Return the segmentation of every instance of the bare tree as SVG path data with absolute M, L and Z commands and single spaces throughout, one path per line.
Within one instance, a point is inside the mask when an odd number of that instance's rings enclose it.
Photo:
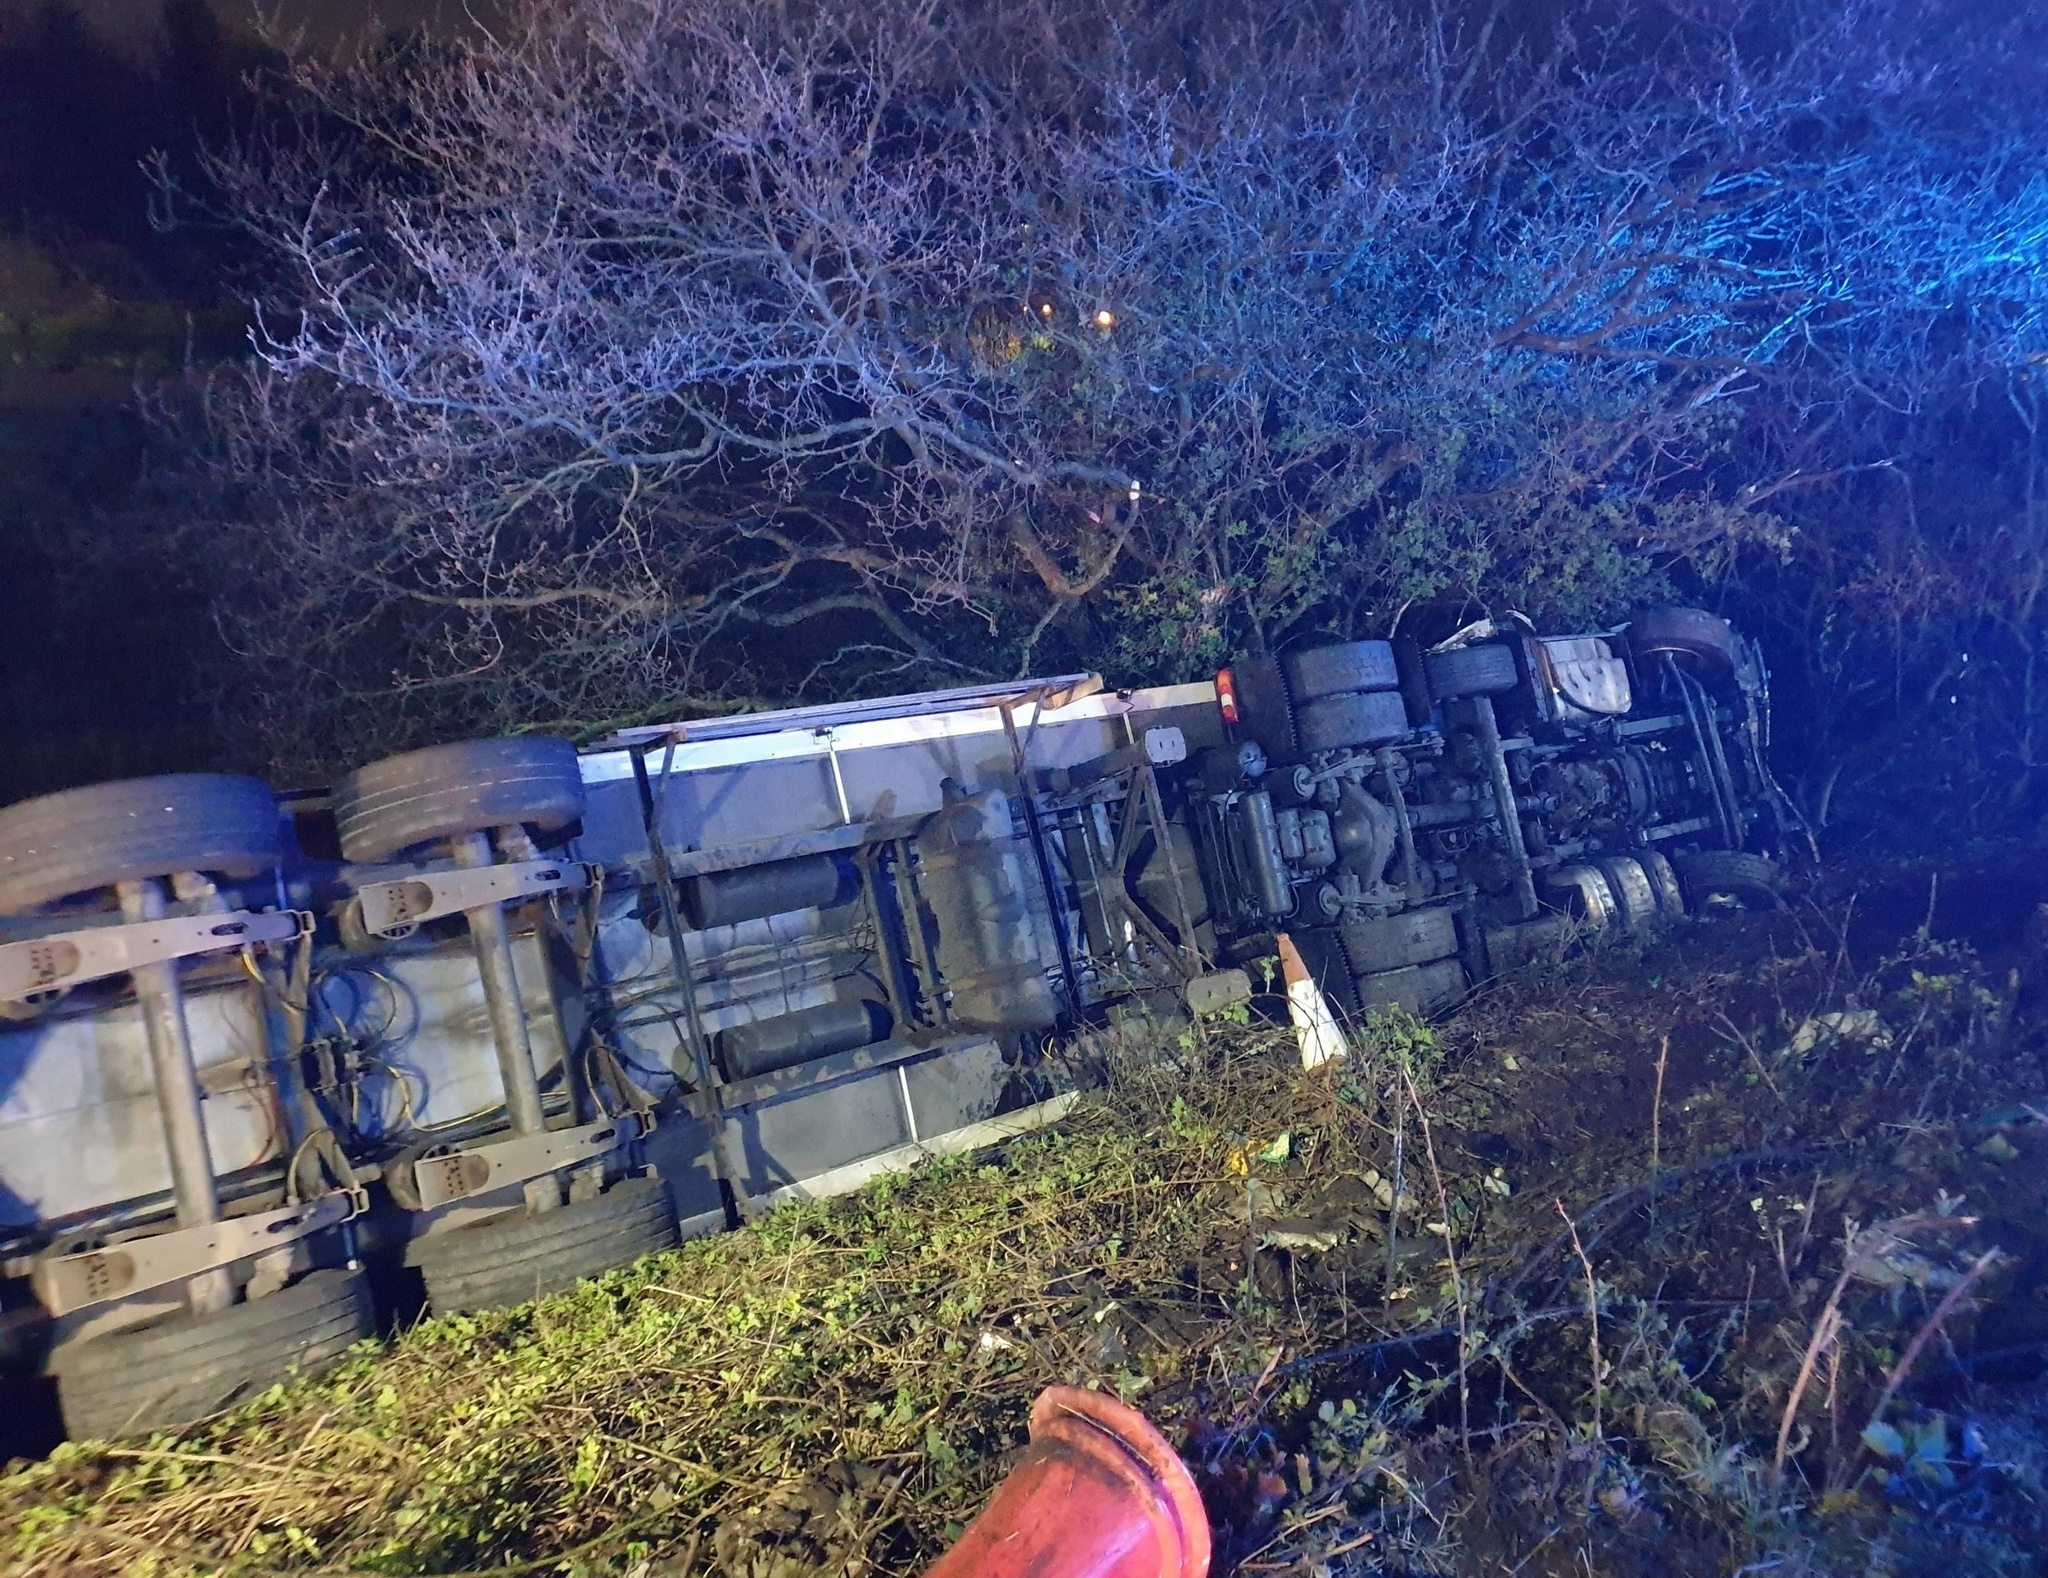
M 257 367 L 210 392 L 193 430 L 207 465 L 181 480 L 192 540 L 222 562 L 222 620 L 272 750 L 305 765 L 465 729 L 600 724 L 663 708 L 980 678 L 1081 663 L 1162 678 L 1304 633 L 1381 631 L 1405 600 L 1450 593 L 1583 618 L 1785 532 L 1772 507 L 1787 477 L 1726 478 L 1730 436 L 1760 392 L 1814 424 L 1850 398 L 1909 404 L 1927 369 L 1926 269 L 1957 267 L 1961 228 L 1989 215 L 2023 226 L 2028 198 L 1989 180 L 1931 189 L 1918 86 L 1897 88 L 1908 132 L 1867 126 L 1891 11 L 1856 0 L 1813 0 L 1789 39 L 1748 39 L 1744 5 L 1674 22 L 1515 33 L 1482 6 L 1395 13 L 1379 5 L 950 8 L 933 0 L 759 8 L 725 0 L 537 0 L 496 39 L 295 70 L 265 134 L 215 158 L 216 200 L 271 257 Z M 1887 248 L 1912 209 L 1925 232 L 1904 257 Z

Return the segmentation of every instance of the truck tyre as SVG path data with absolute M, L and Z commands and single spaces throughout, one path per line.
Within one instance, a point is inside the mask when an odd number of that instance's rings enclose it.
M 1722 617 L 1697 608 L 1662 608 L 1647 610 L 1635 617 L 1626 628 L 1630 649 L 1645 668 L 1655 656 L 1670 653 L 1684 667 L 1712 686 L 1733 678 L 1740 661 L 1740 651 L 1733 630 Z
M 1409 732 L 1406 708 L 1398 691 L 1377 691 L 1323 697 L 1303 704 L 1297 712 L 1297 731 L 1302 749 L 1311 752 L 1375 745 L 1401 737 Z
M 1597 931 L 1623 921 L 1622 909 L 1605 874 L 1594 864 L 1577 862 L 1548 870 L 1541 878 L 1545 901 L 1552 907 L 1570 916 L 1584 929 Z
M 1392 643 L 1383 641 L 1359 641 L 1289 653 L 1282 659 L 1292 695 L 1299 703 L 1352 692 L 1398 689 L 1399 677 Z
M 1292 761 L 1301 748 L 1296 729 L 1295 717 L 1279 661 L 1268 656 L 1238 660 L 1230 670 L 1240 710 L 1239 737 L 1255 742 L 1272 762 Z
M 1457 954 L 1458 938 L 1452 910 L 1441 905 L 1343 925 L 1340 932 L 1353 969 L 1360 975 L 1431 962 Z
M 1655 922 L 1662 912 L 1655 881 L 1641 862 L 1631 856 L 1609 856 L 1591 862 L 1605 879 L 1616 904 L 1618 922 L 1628 931 L 1638 931 Z
M 440 1314 L 511 1307 L 634 1262 L 645 1255 L 674 1247 L 678 1241 L 677 1217 L 665 1182 L 658 1178 L 628 1178 L 593 1199 L 570 1203 L 539 1215 L 519 1210 L 467 1227 L 418 1240 L 412 1258 L 421 1272 L 431 1308 Z
M 584 794 L 577 752 L 568 740 L 538 735 L 462 742 L 413 751 L 366 766 L 340 781 L 333 790 L 334 813 L 343 857 L 352 862 L 376 863 L 428 841 L 517 824 L 529 825 L 545 833 L 564 828 L 582 817 Z
M 268 1296 L 203 1315 L 181 1313 L 149 1325 L 58 1347 L 46 1366 L 56 1380 L 66 1431 L 74 1439 L 108 1439 L 188 1424 L 255 1396 L 292 1373 L 313 1374 L 334 1364 L 356 1343 L 375 1334 L 375 1319 L 365 1272 L 324 1269 Z
M 1421 646 L 1412 633 L 1398 633 L 1394 641 L 1400 692 L 1403 696 L 1411 726 L 1418 729 L 1427 725 L 1432 721 L 1435 699 L 1432 692 Z
M 0 912 L 25 913 L 52 901 L 129 881 L 193 871 L 246 879 L 281 862 L 289 840 L 277 801 L 268 786 L 254 778 L 208 774 L 181 774 L 100 784 L 43 796 L 0 809 Z
M 1429 1015 L 1451 1007 L 1467 994 L 1468 985 L 1462 964 L 1454 958 L 1361 976 L 1357 982 L 1359 998 L 1368 1013 L 1377 1008 L 1400 1008 L 1417 1015 Z
M 1520 681 L 1513 649 L 1500 643 L 1473 645 L 1424 654 L 1423 660 L 1431 693 L 1437 700 L 1502 693 L 1513 690 Z
M 1660 911 L 1666 918 L 1682 918 L 1686 912 L 1682 886 L 1669 859 L 1659 852 L 1647 849 L 1636 857 L 1651 881 Z
M 1744 851 L 1712 850 L 1679 854 L 1672 859 L 1688 905 L 1695 910 L 1705 909 L 1715 900 L 1732 900 L 1749 910 L 1777 909 L 1781 901 L 1781 875 L 1776 865 L 1765 857 Z

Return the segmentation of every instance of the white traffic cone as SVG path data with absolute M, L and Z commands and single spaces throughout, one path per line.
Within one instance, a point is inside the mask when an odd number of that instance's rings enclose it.
M 1331 1008 L 1290 937 L 1283 933 L 1277 938 L 1292 1023 L 1296 1028 L 1304 1069 L 1313 1069 L 1348 1056 L 1348 1042 Z

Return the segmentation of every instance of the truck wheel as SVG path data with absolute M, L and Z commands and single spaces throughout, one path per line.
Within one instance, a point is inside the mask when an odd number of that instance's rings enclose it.
M 1627 855 L 1598 858 L 1593 864 L 1605 879 L 1616 904 L 1618 920 L 1625 930 L 1638 931 L 1658 919 L 1661 908 L 1655 883 L 1641 862 Z
M 1340 932 L 1353 969 L 1358 975 L 1437 961 L 1458 953 L 1458 940 L 1453 914 L 1448 907 L 1436 906 L 1343 925 Z
M 1400 681 L 1392 643 L 1383 641 L 1359 641 L 1289 653 L 1282 660 L 1293 697 L 1299 702 L 1360 691 L 1394 690 Z
M 107 783 L 51 794 L 0 809 L 0 912 L 25 913 L 51 901 L 128 881 L 194 871 L 246 878 L 273 867 L 284 858 L 288 838 L 276 799 L 267 785 L 251 777 L 205 774 L 182 774 Z
M 1634 618 L 1627 627 L 1627 640 L 1639 661 L 1666 653 L 1673 655 L 1681 665 L 1712 685 L 1732 678 L 1741 660 L 1736 638 L 1726 619 L 1697 608 L 1663 608 L 1647 610 Z
M 333 790 L 334 813 L 342 852 L 348 861 L 371 863 L 386 860 L 406 849 L 438 839 L 521 823 L 552 833 L 576 821 L 583 814 L 584 792 L 576 750 L 568 740 L 537 735 L 472 741 L 426 748 L 371 764 L 344 778 Z
M 1358 994 L 1367 1012 L 1375 1008 L 1399 1007 L 1417 1015 L 1429 1015 L 1450 1007 L 1466 995 L 1468 985 L 1462 964 L 1454 958 L 1361 976 L 1358 980 Z
M 1600 930 L 1623 919 L 1620 902 L 1616 897 L 1605 873 L 1592 864 L 1575 863 L 1552 869 L 1543 875 L 1543 883 L 1550 903 L 1588 929 Z
M 1695 910 L 1705 909 L 1715 900 L 1732 900 L 1749 910 L 1777 909 L 1781 901 L 1781 876 L 1775 864 L 1763 856 L 1743 851 L 1710 850 L 1680 854 L 1672 858 L 1688 905 Z
M 1513 650 L 1502 643 L 1472 645 L 1424 654 L 1423 661 L 1431 693 L 1438 700 L 1500 693 L 1513 690 L 1520 681 Z
M 472 1226 L 418 1240 L 413 1258 L 421 1271 L 430 1306 L 438 1314 L 512 1307 L 677 1245 L 677 1219 L 665 1181 L 655 1178 L 629 1178 L 596 1197 L 535 1215 L 520 1209 Z
M 1312 752 L 1374 745 L 1402 737 L 1409 732 L 1406 708 L 1398 691 L 1359 692 L 1319 698 L 1298 708 L 1297 734 L 1303 749 Z
M 1686 912 L 1683 890 L 1674 867 L 1664 855 L 1654 850 L 1646 850 L 1636 857 L 1651 881 L 1660 912 L 1668 918 L 1683 917 Z
M 202 1315 L 182 1313 L 146 1326 L 58 1347 L 46 1366 L 56 1380 L 66 1431 L 74 1439 L 107 1439 L 185 1425 L 257 1395 L 292 1373 L 313 1374 L 336 1363 L 352 1345 L 375 1334 L 375 1323 L 367 1276 L 361 1271 L 319 1270 L 275 1294 Z

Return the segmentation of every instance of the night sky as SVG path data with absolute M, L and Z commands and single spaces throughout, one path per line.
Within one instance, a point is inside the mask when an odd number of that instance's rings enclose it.
M 224 4 L 217 8 L 224 24 L 289 35 L 303 30 L 307 42 L 324 50 L 368 34 L 376 35 L 426 24 L 442 32 L 473 26 L 473 18 L 490 16 L 495 8 L 485 0 L 463 4 L 458 0 L 278 0 L 259 6 Z M 160 0 L 77 0 L 76 10 L 104 35 L 135 44 L 149 39 L 158 26 L 161 10 Z

